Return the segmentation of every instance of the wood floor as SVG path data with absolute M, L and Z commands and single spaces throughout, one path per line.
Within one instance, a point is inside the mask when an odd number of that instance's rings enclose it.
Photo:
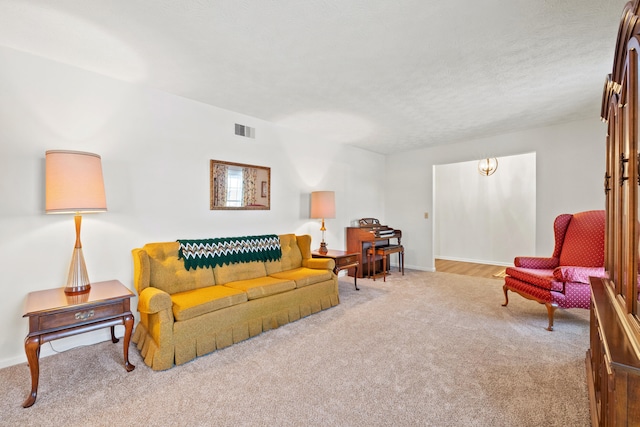
M 435 267 L 437 272 L 445 272 L 478 277 L 498 279 L 502 280 L 505 267 L 501 266 L 483 264 L 463 262 L 438 259 L 435 259 Z

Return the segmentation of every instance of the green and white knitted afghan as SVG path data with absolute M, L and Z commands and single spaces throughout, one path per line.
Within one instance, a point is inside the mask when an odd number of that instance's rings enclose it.
M 276 261 L 281 259 L 282 254 L 279 237 L 275 235 L 261 235 L 259 236 L 250 236 L 189 240 L 179 239 L 179 259 L 184 259 L 185 269 L 191 269 L 212 267 L 235 263 L 244 263 L 254 261 Z

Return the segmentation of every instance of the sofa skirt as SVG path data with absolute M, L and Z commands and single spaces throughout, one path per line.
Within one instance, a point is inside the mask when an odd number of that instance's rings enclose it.
M 263 298 L 256 299 L 202 315 L 185 321 L 173 322 L 173 339 L 162 348 L 165 343 L 160 344 L 155 342 L 142 323 L 137 325 L 133 340 L 137 343 L 146 364 L 155 370 L 162 370 L 188 362 L 198 357 L 226 347 L 307 316 L 332 307 L 339 304 L 338 284 L 336 278 L 326 281 Z M 174 355 L 170 364 L 167 358 L 169 350 Z

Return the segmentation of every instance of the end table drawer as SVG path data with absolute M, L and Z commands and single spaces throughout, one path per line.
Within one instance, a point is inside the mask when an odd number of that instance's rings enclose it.
M 343 257 L 336 259 L 336 267 L 339 267 L 351 264 L 354 264 L 358 262 L 358 255 L 351 255 L 349 256 Z
M 38 323 L 39 330 L 48 330 L 73 325 L 78 325 L 87 322 L 87 323 L 122 314 L 124 310 L 122 302 L 116 302 L 114 303 L 84 308 L 79 307 L 75 310 L 47 315 L 45 314 L 39 316 Z

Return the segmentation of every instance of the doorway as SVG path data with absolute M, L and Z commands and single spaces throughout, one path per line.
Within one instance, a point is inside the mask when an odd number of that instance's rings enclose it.
M 433 166 L 433 185 L 434 229 L 433 250 L 434 258 L 438 259 L 505 266 L 512 265 L 515 256 L 535 253 L 536 195 L 536 153 L 528 153 L 498 158 L 498 168 L 495 173 L 489 176 L 481 175 L 478 171 L 478 160 Z

